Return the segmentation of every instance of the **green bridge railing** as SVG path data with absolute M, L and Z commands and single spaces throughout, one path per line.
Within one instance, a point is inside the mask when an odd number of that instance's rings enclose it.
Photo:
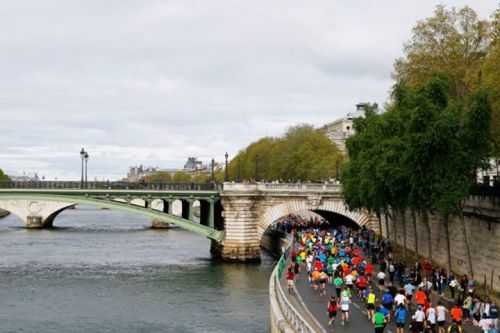
M 78 181 L 5 181 L 0 183 L 0 188 L 5 189 L 92 189 L 115 190 L 145 190 L 168 191 L 218 191 L 222 189 L 222 184 L 214 183 L 144 183 L 140 182 L 108 181 L 94 182 L 96 181 L 86 182 L 82 183 Z

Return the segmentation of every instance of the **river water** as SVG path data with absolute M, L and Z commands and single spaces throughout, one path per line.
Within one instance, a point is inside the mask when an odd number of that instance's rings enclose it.
M 29 230 L 22 228 L 22 222 L 12 215 L 0 220 L 0 332 L 65 332 L 267 332 L 269 326 L 268 279 L 275 261 L 264 253 L 262 263 L 249 265 L 215 262 L 210 259 L 210 242 L 205 238 L 180 229 L 162 230 L 149 230 L 150 220 L 141 216 L 83 206 L 73 210 L 65 210 L 54 222 L 56 228 L 51 230 Z

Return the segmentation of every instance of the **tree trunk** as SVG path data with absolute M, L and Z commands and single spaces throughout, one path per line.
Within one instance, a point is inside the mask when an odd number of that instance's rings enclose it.
M 403 210 L 402 209 L 401 214 L 403 229 L 403 257 L 406 261 L 407 255 L 407 239 L 406 220 L 405 211 Z
M 418 259 L 419 253 L 418 237 L 417 222 L 417 217 L 415 212 L 412 208 L 411 213 L 413 227 L 414 237 L 414 248 L 417 259 Z
M 379 228 L 379 233 L 382 238 L 383 236 L 382 222 L 381 215 L 378 211 L 376 214 L 378 220 Z
M 447 256 L 447 260 L 448 272 L 451 273 L 452 271 L 451 251 L 450 237 L 449 230 L 449 214 L 445 213 L 442 216 L 442 220 L 445 231 L 446 243 Z
M 393 212 L 393 216 L 394 218 L 392 219 L 393 223 L 393 231 L 394 243 L 397 244 L 398 244 L 397 230 L 398 222 L 396 218 L 397 214 L 397 212 Z
M 432 248 L 432 238 L 430 221 L 429 216 L 427 212 L 423 212 L 422 214 L 422 218 L 425 226 L 427 230 L 428 251 L 428 257 L 432 262 L 432 255 L 433 257 Z
M 385 212 L 384 217 L 386 229 L 386 238 L 389 239 L 390 239 L 390 235 L 389 222 L 388 214 L 386 213 Z
M 468 261 L 469 274 L 473 279 L 474 277 L 474 273 L 472 259 L 470 246 L 464 218 L 463 214 L 461 212 L 460 217 L 464 238 L 467 253 Z

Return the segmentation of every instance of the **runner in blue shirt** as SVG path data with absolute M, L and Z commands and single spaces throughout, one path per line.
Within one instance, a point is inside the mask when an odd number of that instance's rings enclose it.
M 408 312 L 404 306 L 400 305 L 396 308 L 395 315 L 396 328 L 397 327 L 396 333 L 404 333 L 404 328 L 406 323 L 406 319 L 408 314 Z

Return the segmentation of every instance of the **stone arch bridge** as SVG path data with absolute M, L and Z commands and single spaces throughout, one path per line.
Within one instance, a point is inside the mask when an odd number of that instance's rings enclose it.
M 83 189 L 78 182 L 53 182 L 13 183 L 0 183 L 0 209 L 6 210 L 19 217 L 28 228 L 40 228 L 51 227 L 59 213 L 78 204 L 87 204 L 141 214 L 173 224 L 204 236 L 212 240 L 211 250 L 217 256 L 230 261 L 251 261 L 260 259 L 260 248 L 262 236 L 268 227 L 278 219 L 289 214 L 310 211 L 323 215 L 333 214 L 346 218 L 360 226 L 366 225 L 374 229 L 379 228 L 375 218 L 364 212 L 352 212 L 345 207 L 340 185 L 310 184 L 254 184 L 226 183 L 222 185 L 210 184 L 152 184 L 142 185 L 123 183 L 90 183 Z M 176 200 L 181 202 L 182 212 L 179 216 L 173 214 L 172 208 Z M 193 209 L 195 202 L 199 202 L 200 212 L 199 221 L 194 222 Z

